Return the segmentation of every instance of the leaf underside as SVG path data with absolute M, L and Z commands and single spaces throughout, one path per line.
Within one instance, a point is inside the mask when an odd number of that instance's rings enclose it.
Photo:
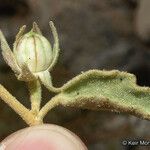
M 150 88 L 146 87 L 141 87 L 137 85 L 136 84 L 136 79 L 134 75 L 124 72 L 116 71 L 118 70 L 108 71 L 90 70 L 74 78 L 63 86 L 60 94 L 59 94 L 54 98 L 60 99 L 60 101 L 61 105 L 66 106 L 76 107 L 89 109 L 106 110 L 117 112 L 124 112 L 146 119 L 150 120 Z

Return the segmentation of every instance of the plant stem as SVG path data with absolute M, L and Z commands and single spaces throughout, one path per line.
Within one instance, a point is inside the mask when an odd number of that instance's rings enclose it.
M 12 108 L 15 112 L 19 114 L 24 121 L 29 125 L 32 126 L 30 125 L 41 124 L 39 123 L 35 120 L 35 119 L 34 115 L 24 106 L 13 96 L 0 84 L 0 98 Z
M 33 80 L 35 81 L 28 82 L 28 85 L 30 93 L 31 108 L 31 112 L 35 115 L 37 115 L 39 113 L 41 101 L 41 85 L 39 81 L 40 80 Z
M 54 97 L 45 104 L 40 111 L 38 115 L 38 118 L 43 119 L 48 112 L 49 111 L 53 108 L 59 105 L 60 103 L 58 98 L 57 97 L 56 95 L 55 97 Z

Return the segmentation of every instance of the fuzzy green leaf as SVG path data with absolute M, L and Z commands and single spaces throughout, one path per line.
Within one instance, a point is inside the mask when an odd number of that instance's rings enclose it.
M 146 119 L 150 120 L 150 88 L 146 87 L 141 87 L 137 85 L 136 84 L 136 79 L 134 75 L 125 72 L 121 72 L 116 70 L 110 71 L 106 71 L 92 70 L 84 73 L 74 78 L 62 87 L 61 93 L 54 98 L 59 99 L 59 100 L 62 106 L 71 106 L 75 107 L 91 109 L 106 110 L 118 112 L 124 112 Z

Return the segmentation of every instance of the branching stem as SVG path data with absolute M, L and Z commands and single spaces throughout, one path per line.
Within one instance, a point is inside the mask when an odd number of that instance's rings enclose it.
M 37 115 L 39 113 L 41 101 L 41 85 L 39 81 L 40 80 L 34 80 L 36 81 L 29 82 L 28 85 L 30 93 L 31 108 L 31 112 L 35 115 Z
M 58 97 L 56 96 L 54 97 L 45 104 L 40 111 L 38 115 L 38 118 L 43 119 L 48 112 L 49 111 L 55 107 L 59 105 L 60 105 L 60 100 L 56 98 Z
M 32 125 L 38 124 L 35 120 L 35 119 L 34 115 L 29 111 L 31 110 L 29 110 L 24 106 L 13 96 L 0 84 L 0 98 L 12 108 L 15 112 L 21 116 L 21 117 L 27 124 L 31 126 Z

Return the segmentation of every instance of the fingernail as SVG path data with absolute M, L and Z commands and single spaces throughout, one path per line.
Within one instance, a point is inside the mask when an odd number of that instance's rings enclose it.
M 4 144 L 0 144 L 0 150 L 5 150 L 6 146 Z

